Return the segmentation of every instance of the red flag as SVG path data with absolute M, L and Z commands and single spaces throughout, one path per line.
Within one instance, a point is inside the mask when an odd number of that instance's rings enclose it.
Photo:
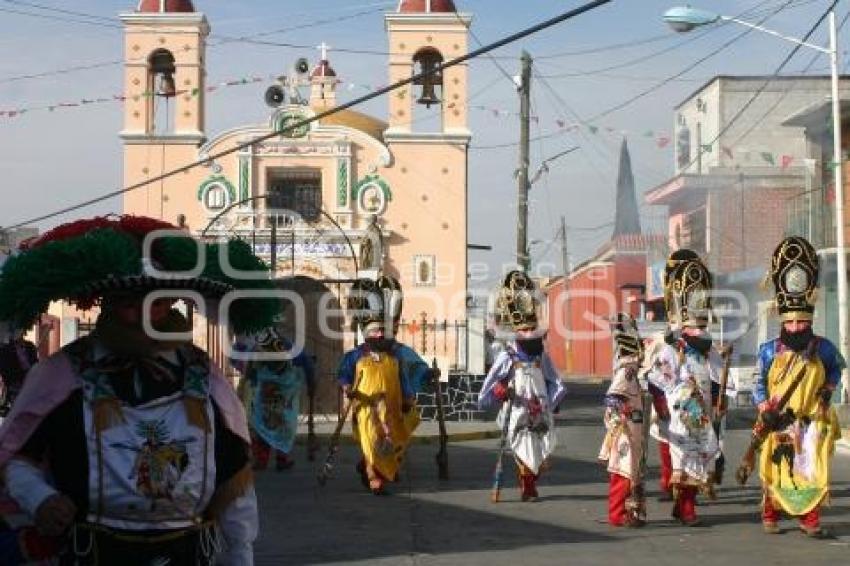
M 789 155 L 782 155 L 781 158 L 781 169 L 785 169 L 790 166 L 794 159 L 794 157 Z
M 659 136 L 656 142 L 658 147 L 661 148 L 665 148 L 670 142 L 671 141 L 669 137 L 665 136 Z

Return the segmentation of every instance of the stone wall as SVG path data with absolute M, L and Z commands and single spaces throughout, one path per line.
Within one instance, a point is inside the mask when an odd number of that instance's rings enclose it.
M 442 384 L 444 414 L 446 421 L 463 422 L 486 420 L 488 412 L 477 409 L 478 395 L 486 375 L 460 374 L 454 374 L 449 376 L 449 382 Z M 434 385 L 429 383 L 417 397 L 417 403 L 420 409 L 422 420 L 436 420 L 436 410 Z

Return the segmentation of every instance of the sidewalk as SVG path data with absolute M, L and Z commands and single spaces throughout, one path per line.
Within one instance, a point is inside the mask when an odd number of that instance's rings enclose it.
M 500 438 L 501 432 L 492 421 L 484 422 L 464 422 L 448 421 L 446 425 L 449 442 L 462 442 L 496 438 Z M 433 421 L 424 421 L 419 424 L 410 443 L 419 444 L 433 444 L 439 442 L 439 428 L 437 423 Z M 315 432 L 320 441 L 326 442 L 333 434 L 337 424 L 336 417 L 317 416 L 315 422 Z M 303 444 L 306 440 L 308 426 L 304 423 L 300 423 L 296 440 L 296 444 Z M 344 426 L 341 435 L 342 442 L 353 442 L 350 420 Z

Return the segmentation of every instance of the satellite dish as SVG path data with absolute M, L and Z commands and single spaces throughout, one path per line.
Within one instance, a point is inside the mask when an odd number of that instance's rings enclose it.
M 264 98 L 266 104 L 272 108 L 278 108 L 285 100 L 285 93 L 283 89 L 280 85 L 272 85 L 266 90 Z
M 302 57 L 295 62 L 294 69 L 297 75 L 307 75 L 310 71 L 310 64 L 307 59 Z

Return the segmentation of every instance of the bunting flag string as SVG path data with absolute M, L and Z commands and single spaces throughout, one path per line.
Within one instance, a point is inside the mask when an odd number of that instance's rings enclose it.
M 120 102 L 124 102 L 128 99 L 135 101 L 156 97 L 156 92 L 146 91 L 134 94 L 117 94 L 107 97 L 86 98 L 38 105 L 26 106 L 5 110 L 0 109 L 0 119 L 9 119 L 18 118 L 28 113 L 41 111 L 54 112 L 61 110 L 79 108 L 85 106 Z M 601 131 L 611 134 L 620 133 L 653 140 L 658 149 L 665 149 L 671 143 L 671 136 L 650 130 L 636 133 L 607 125 L 569 123 L 559 117 L 552 120 L 559 130 L 572 131 L 583 128 L 591 134 L 596 135 Z M 211 94 L 225 88 L 239 87 L 265 82 L 273 83 L 279 78 L 276 74 L 267 76 L 252 76 L 221 81 L 202 87 L 205 93 Z M 485 112 L 498 119 L 519 117 L 519 112 L 485 105 L 467 106 L 473 110 Z M 340 80 L 336 83 L 349 91 L 360 89 L 371 91 L 382 86 Z M 201 90 L 198 86 L 187 90 L 176 91 L 177 96 L 198 96 Z M 540 116 L 534 115 L 529 118 L 533 123 L 539 125 L 546 121 Z M 408 91 L 404 90 L 395 94 L 401 98 L 408 96 Z M 458 106 L 453 102 L 450 107 Z
M 115 94 L 109 97 L 83 98 L 78 100 L 58 102 L 54 103 L 21 107 L 8 110 L 0 110 L 0 118 L 16 118 L 32 112 L 42 111 L 53 112 L 64 109 L 77 108 L 84 106 L 109 103 L 124 102 L 129 98 L 135 101 L 145 98 L 152 98 L 158 95 L 153 91 L 144 91 L 133 95 Z M 203 89 L 207 93 L 212 93 L 222 88 L 243 86 L 275 80 L 278 76 L 255 76 L 218 82 L 207 86 Z M 177 91 L 176 96 L 186 95 L 195 96 L 200 95 L 200 89 L 196 87 L 189 90 Z

